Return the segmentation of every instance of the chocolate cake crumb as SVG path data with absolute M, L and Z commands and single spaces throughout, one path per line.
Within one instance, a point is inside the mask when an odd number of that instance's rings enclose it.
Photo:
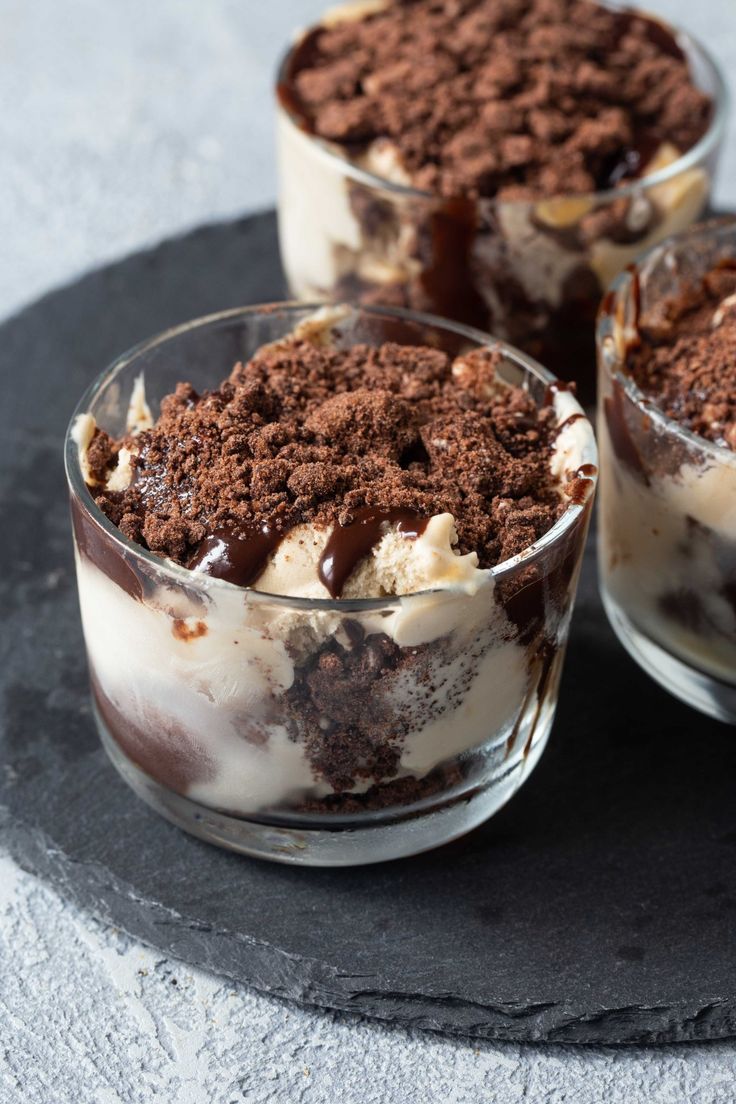
M 292 738 L 301 739 L 315 774 L 329 783 L 336 793 L 350 789 L 360 780 L 380 779 L 393 776 L 397 772 L 404 733 L 396 724 L 396 711 L 388 689 L 400 664 L 405 674 L 407 665 L 414 666 L 421 662 L 417 654 L 405 653 L 386 634 L 376 634 L 356 648 L 346 650 L 333 639 L 315 654 L 309 663 L 296 671 L 294 683 L 285 694 L 287 703 L 292 704 Z M 371 701 L 371 708 L 356 719 L 355 700 Z
M 103 431 L 96 429 L 87 449 L 86 457 L 89 474 L 94 483 L 104 483 L 110 468 L 114 465 L 117 458 L 118 449 L 108 435 Z
M 378 138 L 390 141 L 414 186 L 447 196 L 546 197 L 605 189 L 640 173 L 663 141 L 685 153 L 704 134 L 712 115 L 712 100 L 694 86 L 687 62 L 670 30 L 654 19 L 629 11 L 613 11 L 589 0 L 389 0 L 385 10 L 313 30 L 294 51 L 282 96 L 288 108 L 317 136 L 344 146 L 355 156 Z
M 261 348 L 247 364 L 238 364 L 220 388 L 199 395 L 186 383 L 164 399 L 154 427 L 116 443 L 100 432 L 95 439 L 95 477 L 103 480 L 124 444 L 132 453 L 133 480 L 124 491 L 95 489 L 97 504 L 128 538 L 185 566 L 205 539 L 215 534 L 284 533 L 298 523 L 348 526 L 363 508 L 412 511 L 424 519 L 446 511 L 454 515 L 461 553 L 477 551 L 481 567 L 490 567 L 523 550 L 552 526 L 567 505 L 550 470 L 550 454 L 556 434 L 554 407 L 538 407 L 526 391 L 500 383 L 495 374 L 502 353 L 482 348 L 455 360 L 437 349 L 390 344 L 339 348 L 296 338 Z
M 656 317 L 640 327 L 639 344 L 630 350 L 626 367 L 641 389 L 663 412 L 695 433 L 717 444 L 736 450 L 736 262 L 725 262 L 711 270 L 700 281 L 684 284 L 677 295 L 667 300 Z
M 461 763 L 455 762 L 435 769 L 423 777 L 407 776 L 374 784 L 363 792 L 330 794 L 321 799 L 311 799 L 298 806 L 298 811 L 317 814 L 332 814 L 347 815 L 394 807 L 403 808 L 438 794 L 444 794 L 453 787 L 464 782 L 465 774 Z M 458 800 L 467 800 L 467 795 L 463 794 Z

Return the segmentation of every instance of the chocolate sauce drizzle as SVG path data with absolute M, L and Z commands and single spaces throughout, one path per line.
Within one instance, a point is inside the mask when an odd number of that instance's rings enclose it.
M 591 491 L 591 484 L 593 479 L 597 476 L 598 472 L 596 465 L 589 463 L 585 463 L 576 470 L 575 475 L 575 480 L 572 491 L 568 494 L 573 505 L 581 505 L 587 501 Z
M 431 260 L 422 270 L 420 282 L 433 310 L 442 315 L 480 328 L 488 324 L 489 308 L 477 288 L 473 270 L 473 249 L 480 219 L 479 207 L 476 201 L 465 196 L 442 201 L 431 214 L 429 221 L 431 244 Z
M 379 542 L 390 526 L 394 526 L 401 535 L 408 539 L 417 539 L 424 531 L 429 521 L 413 511 L 398 508 L 384 509 L 369 507 L 356 512 L 354 522 L 346 526 L 334 526 L 318 564 L 319 578 L 333 599 L 339 598 L 348 579 L 358 564 Z M 284 530 L 273 530 L 266 523 L 236 533 L 220 528 L 204 539 L 186 566 L 191 570 L 221 579 L 242 587 L 252 586 L 265 568 L 268 558 L 276 549 L 286 534 Z
M 585 419 L 585 414 L 581 413 L 573 413 L 566 418 L 558 427 L 558 435 L 578 421 Z
M 135 557 L 121 551 L 116 540 L 89 518 L 85 509 L 73 495 L 71 501 L 71 514 L 75 538 L 80 554 L 97 567 L 114 583 L 136 601 L 142 600 L 146 589 L 147 579 L 138 569 L 138 562 Z
M 251 586 L 262 572 L 269 556 L 277 547 L 284 535 L 283 531 L 271 529 L 267 523 L 236 533 L 223 529 L 218 529 L 204 539 L 187 565 L 190 570 L 210 575 L 242 587 Z
M 336 526 L 329 537 L 319 564 L 319 578 L 333 599 L 340 597 L 346 582 L 361 559 L 369 553 L 379 542 L 389 526 L 395 526 L 398 532 L 407 539 L 416 539 L 424 532 L 429 520 L 421 517 L 414 511 L 396 508 L 387 510 L 368 507 L 356 512 L 354 522 L 346 526 Z

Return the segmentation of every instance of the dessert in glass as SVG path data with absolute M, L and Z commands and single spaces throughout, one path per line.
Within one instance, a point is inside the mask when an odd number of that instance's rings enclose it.
M 706 208 L 724 127 L 726 97 L 722 80 L 709 55 L 688 35 L 646 14 L 584 0 L 461 0 L 451 2 L 382 0 L 343 5 L 297 39 L 281 66 L 278 83 L 279 230 L 282 259 L 292 294 L 306 300 L 356 298 L 425 310 L 488 330 L 524 349 L 556 373 L 577 379 L 581 399 L 592 399 L 595 381 L 595 315 L 602 293 L 616 274 L 650 246 L 695 222 Z
M 599 434 L 602 474 L 599 553 L 602 593 L 610 621 L 627 649 L 645 670 L 673 694 L 711 716 L 736 723 L 736 221 L 716 220 L 660 245 L 619 278 L 602 305 L 599 326 Z
M 112 760 L 133 788 L 167 818 L 208 840 L 246 853 L 293 863 L 328 865 L 368 863 L 415 853 L 454 838 L 487 819 L 514 793 L 538 761 L 550 729 L 597 471 L 593 430 L 571 391 L 525 355 L 477 331 L 395 308 L 315 307 L 291 304 L 229 311 L 172 330 L 134 349 L 110 367 L 81 399 L 66 445 L 82 616 L 99 731 Z

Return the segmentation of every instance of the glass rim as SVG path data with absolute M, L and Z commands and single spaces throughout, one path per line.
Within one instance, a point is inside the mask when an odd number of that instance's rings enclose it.
M 90 384 L 75 407 L 65 434 L 64 449 L 65 471 L 70 492 L 87 517 L 126 554 L 140 559 L 149 566 L 169 577 L 173 583 L 216 590 L 239 591 L 256 601 L 301 609 L 347 612 L 398 609 L 404 599 L 443 594 L 462 597 L 464 592 L 443 587 L 378 598 L 313 598 L 274 594 L 251 587 L 241 587 L 223 579 L 196 572 L 152 552 L 124 536 L 96 504 L 82 474 L 77 445 L 72 436 L 77 417 L 88 412 L 92 403 L 124 368 L 146 353 L 188 333 L 253 315 L 308 314 L 325 307 L 344 305 L 354 312 L 396 318 L 456 334 L 480 346 L 499 348 L 508 358 L 548 387 L 561 381 L 531 357 L 506 342 L 480 330 L 433 315 L 392 306 L 368 305 L 347 301 L 343 304 L 290 301 L 236 307 L 202 316 L 169 328 L 138 343 L 112 361 Z M 502 580 L 520 568 L 534 563 L 565 536 L 585 510 L 594 492 L 598 476 L 597 444 L 591 422 L 581 407 L 590 435 L 590 461 L 597 469 L 590 477 L 591 490 L 582 503 L 570 502 L 552 527 L 537 540 L 519 553 L 484 571 L 489 581 Z
M 704 134 L 689 150 L 661 169 L 633 180 L 627 184 L 598 191 L 562 193 L 540 197 L 502 199 L 480 196 L 473 201 L 479 204 L 497 204 L 512 207 L 571 200 L 599 204 L 638 195 L 658 185 L 669 181 L 706 160 L 722 140 L 730 106 L 730 94 L 723 70 L 712 54 L 695 35 L 676 25 L 652 15 L 642 9 L 623 4 L 598 0 L 600 6 L 616 11 L 627 11 L 656 21 L 670 31 L 689 62 L 694 57 L 705 66 L 713 85 L 713 115 Z M 365 186 L 393 193 L 400 197 L 438 201 L 449 198 L 433 192 L 398 183 L 361 168 L 339 153 L 339 144 L 309 133 L 280 101 L 277 93 L 277 109 L 315 148 L 319 154 L 340 170 L 342 174 Z M 319 26 L 318 22 L 305 29 L 285 52 L 277 68 L 277 87 L 284 81 L 289 60 L 304 35 Z
M 612 321 L 615 326 L 615 308 L 618 303 L 624 303 L 629 299 L 634 277 L 639 279 L 646 276 L 646 269 L 673 248 L 695 239 L 707 238 L 716 232 L 731 227 L 734 231 L 734 254 L 736 258 L 736 216 L 721 216 L 692 226 L 685 231 L 670 236 L 650 248 L 616 277 L 600 306 L 596 326 L 596 341 L 601 362 L 604 357 L 604 339 L 610 335 L 603 328 Z M 625 361 L 617 353 L 615 369 L 607 369 L 612 379 L 621 386 L 627 396 L 638 409 L 652 421 L 660 433 L 672 435 L 716 460 L 731 467 L 736 466 L 736 451 L 712 441 L 694 432 L 666 413 L 641 389 L 632 376 L 625 371 Z M 612 296 L 613 310 L 604 300 Z

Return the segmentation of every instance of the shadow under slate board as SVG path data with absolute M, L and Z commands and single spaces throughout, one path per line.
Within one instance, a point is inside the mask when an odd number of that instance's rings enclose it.
M 272 213 L 203 229 L 112 265 L 48 296 L 1 327 L 0 370 L 7 385 L 0 433 L 5 565 L 0 578 L 2 609 L 0 824 L 3 842 L 21 865 L 40 874 L 76 903 L 164 952 L 285 998 L 409 1025 L 485 1038 L 603 1043 L 704 1039 L 736 1034 L 736 732 L 676 703 L 642 674 L 614 640 L 597 597 L 591 541 L 573 627 L 558 716 L 548 748 L 534 775 L 507 807 L 481 830 L 434 853 L 377 867 L 337 870 L 291 869 L 223 853 L 171 827 L 136 800 L 108 763 L 94 733 L 77 607 L 61 450 L 67 418 L 86 384 L 120 351 L 171 324 L 225 307 L 280 298 L 283 292 Z

